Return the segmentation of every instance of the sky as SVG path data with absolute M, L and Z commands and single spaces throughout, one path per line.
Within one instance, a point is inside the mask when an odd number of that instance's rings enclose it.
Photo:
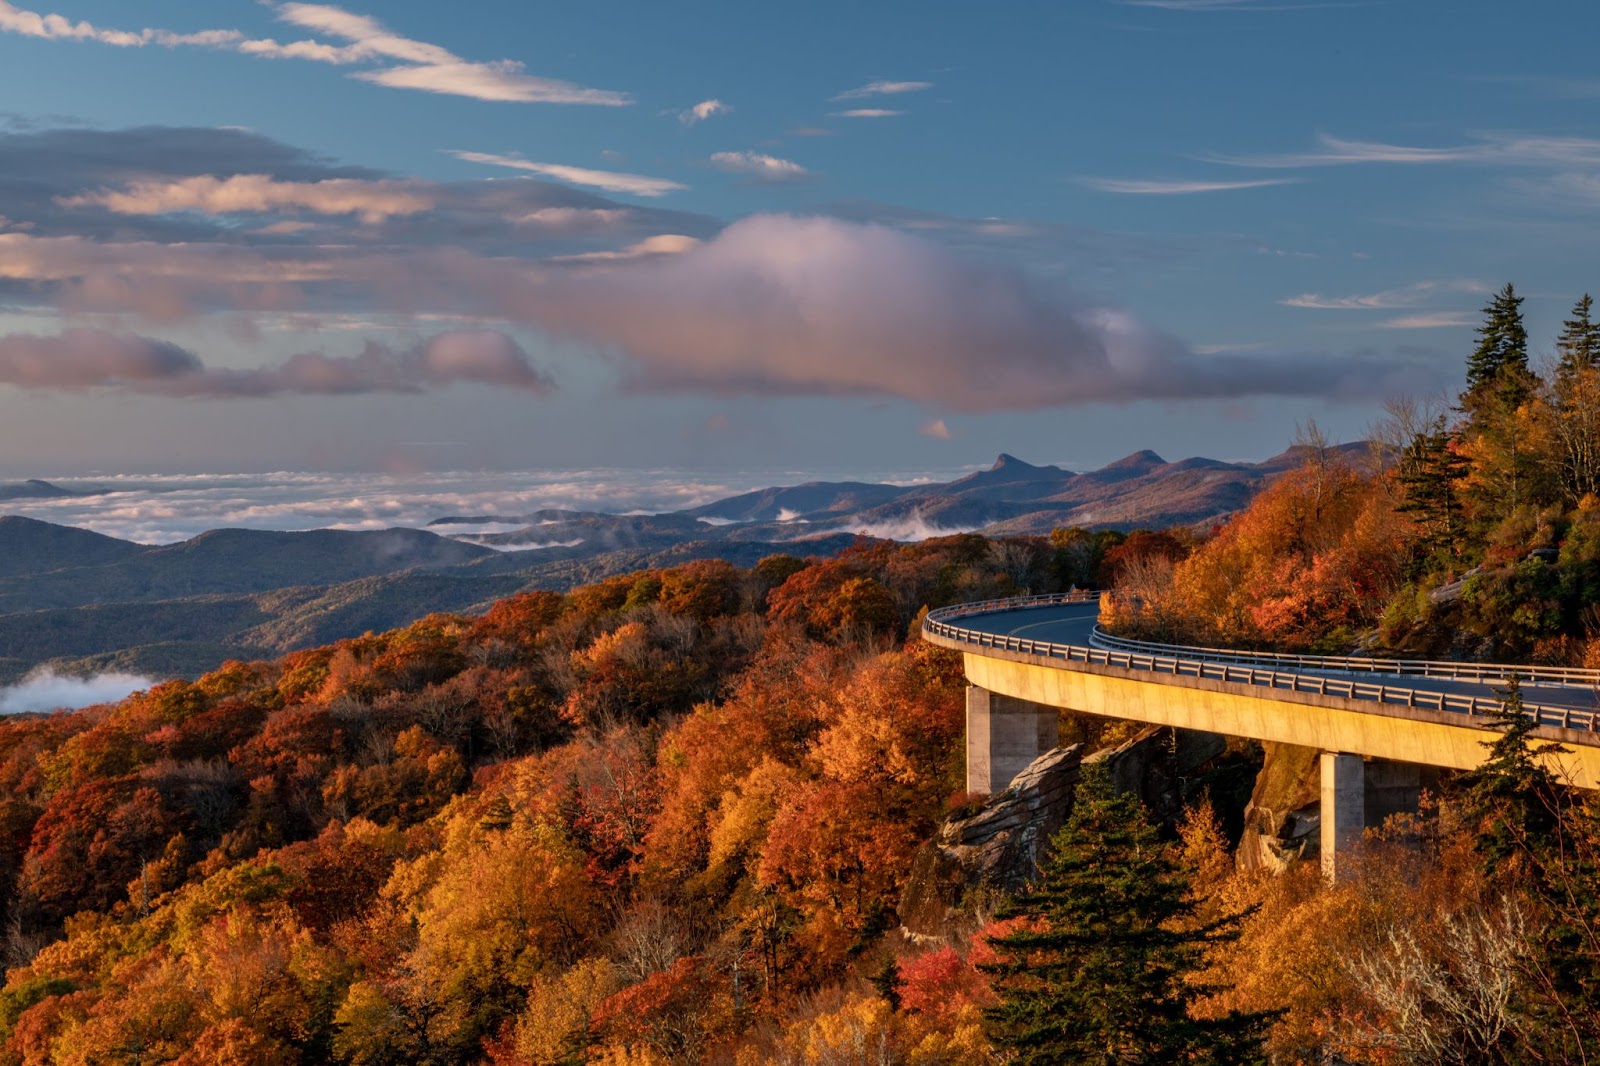
M 1482 304 L 1507 280 L 1522 291 L 1535 354 L 1547 353 L 1564 314 L 1593 278 L 1600 219 L 1600 80 L 1592 60 L 1600 12 L 1565 0 L 1514 7 L 1475 0 L 1124 0 L 761 4 L 495 0 L 450 5 L 394 0 L 351 6 L 247 0 L 69 0 L 34 6 L 0 4 L 0 478 L 324 472 L 418 478 L 450 471 L 946 471 L 988 462 L 999 451 L 1083 470 L 1146 447 L 1170 457 L 1265 458 L 1312 418 L 1335 440 L 1360 439 L 1388 397 L 1456 391 Z

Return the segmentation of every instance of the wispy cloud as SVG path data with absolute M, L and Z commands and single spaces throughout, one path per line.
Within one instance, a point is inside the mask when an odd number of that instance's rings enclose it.
M 1476 325 L 1480 320 L 1480 316 L 1471 312 L 1426 312 L 1416 314 L 1399 316 L 1382 321 L 1379 326 L 1387 329 L 1406 330 L 1462 327 Z
M 1122 194 L 1143 195 L 1185 195 L 1256 188 L 1296 183 L 1297 179 L 1274 179 L 1231 181 L 1180 180 L 1131 180 L 1100 178 L 1083 178 L 1081 183 L 1100 191 Z
M 678 113 L 679 121 L 685 125 L 693 125 L 718 115 L 727 114 L 733 110 L 730 106 L 717 99 L 706 99 Z
M 463 161 L 503 167 L 537 174 L 573 184 L 645 197 L 659 197 L 671 192 L 684 190 L 688 187 L 675 181 L 621 172 L 605 171 L 559 164 L 536 162 L 499 154 L 463 151 L 450 151 L 451 155 Z
M 385 180 L 333 179 L 311 182 L 278 181 L 265 174 L 239 174 L 225 178 L 203 175 L 171 181 L 139 181 L 125 188 L 57 198 L 57 203 L 70 208 L 96 206 L 123 215 L 152 215 L 182 212 L 209 214 L 265 213 L 283 210 L 305 210 L 319 214 L 360 216 L 364 221 L 375 222 L 394 216 L 417 214 L 435 207 L 436 197 L 425 182 Z
M 1279 300 L 1281 305 L 1295 308 L 1325 310 L 1379 310 L 1412 307 L 1442 293 L 1459 293 L 1482 294 L 1490 291 L 1490 286 L 1470 278 L 1442 281 L 1429 280 L 1373 293 L 1338 297 L 1329 297 L 1314 293 L 1304 293 Z
M 593 263 L 635 260 L 665 255 L 681 254 L 699 245 L 701 241 L 693 237 L 677 234 L 661 234 L 647 238 L 620 249 L 598 251 L 554 257 L 549 262 Z
M 868 119 L 894 117 L 903 115 L 905 111 L 893 109 L 868 108 L 853 109 L 829 113 L 833 117 L 856 118 L 864 118 Z
M 376 19 L 331 5 L 300 3 L 269 4 L 283 22 L 333 38 L 338 44 L 316 39 L 281 42 L 271 38 L 252 38 L 235 29 L 209 29 L 192 32 L 147 28 L 134 31 L 102 27 L 56 14 L 40 14 L 0 0 L 0 31 L 43 39 L 94 42 L 120 47 L 165 46 L 223 49 L 261 58 L 299 60 L 329 64 L 378 66 L 353 73 L 352 77 L 375 84 L 491 101 L 555 103 L 620 106 L 634 102 L 627 93 L 588 88 L 568 82 L 527 73 L 523 64 L 515 60 L 469 61 L 442 47 L 394 33 Z
M 919 434 L 932 439 L 948 441 L 953 439 L 953 434 L 944 419 L 933 419 L 922 424 L 919 428 Z
M 1310 152 L 1254 155 L 1212 155 L 1205 157 L 1210 162 L 1254 168 L 1281 169 L 1370 164 L 1423 165 L 1466 163 L 1511 166 L 1600 166 L 1600 139 L 1577 137 L 1554 137 L 1511 134 L 1490 134 L 1468 144 L 1443 147 L 1427 147 L 1342 139 L 1323 134 L 1317 137 L 1318 148 Z
M 933 87 L 933 83 L 925 81 L 903 81 L 877 80 L 862 86 L 839 93 L 830 99 L 835 102 L 859 99 L 882 95 L 895 95 L 926 90 Z
M 745 175 L 764 183 L 777 184 L 805 181 L 813 176 L 809 170 L 797 163 L 769 155 L 748 151 L 714 153 L 710 158 L 711 165 L 720 171 Z

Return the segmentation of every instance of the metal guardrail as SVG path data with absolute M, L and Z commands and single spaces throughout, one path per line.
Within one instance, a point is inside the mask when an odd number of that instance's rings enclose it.
M 1054 643 L 992 633 L 951 624 L 950 620 L 1013 610 L 1099 600 L 1097 592 L 993 600 L 959 605 L 930 612 L 924 622 L 922 632 L 975 647 L 1000 649 L 1057 661 L 1076 662 L 1217 680 L 1239 684 L 1484 717 L 1495 715 L 1502 708 L 1500 699 L 1439 692 L 1305 674 L 1235 661 L 1225 657 L 1235 654 L 1216 649 L 1195 649 L 1225 658 L 1211 659 Z M 1600 732 L 1600 711 L 1524 703 L 1524 708 L 1540 725 Z M 1508 677 L 1512 669 L 1502 666 L 1498 678 Z M 1462 675 L 1454 680 L 1486 680 Z M 1329 657 L 1306 657 L 1327 662 Z
M 1239 651 L 1131 640 L 1113 636 L 1096 625 L 1091 640 L 1092 646 L 1116 650 L 1171 654 L 1190 659 L 1298 667 L 1354 673 L 1375 673 L 1482 682 L 1503 682 L 1515 675 L 1521 683 L 1593 688 L 1600 685 L 1600 670 L 1540 666 L 1338 656 L 1328 656 Z

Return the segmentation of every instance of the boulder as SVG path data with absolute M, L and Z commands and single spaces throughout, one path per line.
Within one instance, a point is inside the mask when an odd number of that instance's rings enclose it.
M 950 816 L 916 855 L 898 912 L 906 934 L 919 938 L 947 938 L 971 920 L 985 893 L 1015 894 L 1036 876 L 1047 843 L 1069 816 L 1081 762 L 1106 764 L 1116 789 L 1137 792 L 1157 819 L 1174 819 L 1181 808 L 1181 780 L 1224 752 L 1225 740 L 1217 735 L 1151 726 L 1119 746 L 1082 758 L 1082 745 L 1057 748 L 1039 757 L 974 813 Z
M 963 908 L 975 890 L 988 888 L 1010 893 L 1023 888 L 1036 873 L 1043 843 L 1061 827 L 1069 813 L 1080 765 L 1081 744 L 1045 752 L 1016 776 L 1005 790 L 991 796 L 975 814 L 949 817 L 916 855 L 898 912 L 905 930 L 916 937 L 946 938 L 959 923 Z

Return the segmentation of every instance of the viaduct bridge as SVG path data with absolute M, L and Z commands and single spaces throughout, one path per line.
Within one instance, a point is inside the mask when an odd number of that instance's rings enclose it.
M 1058 709 L 1319 749 L 1321 756 L 1321 853 L 1325 874 L 1336 875 L 1336 856 L 1359 840 L 1365 823 L 1368 770 L 1380 772 L 1390 780 L 1420 766 L 1467 770 L 1480 765 L 1495 734 L 1488 719 L 1502 706 L 1496 693 L 1513 674 L 1521 683 L 1525 709 L 1538 721 L 1534 736 L 1564 749 L 1542 757 L 1572 787 L 1600 790 L 1600 671 L 1431 661 L 1284 655 L 1145 643 L 1113 637 L 1098 628 L 1099 592 L 1082 592 L 965 604 L 930 612 L 921 631 L 925 640 L 963 652 L 969 686 L 967 709 L 967 790 L 997 792 L 1030 762 L 1057 744 Z

